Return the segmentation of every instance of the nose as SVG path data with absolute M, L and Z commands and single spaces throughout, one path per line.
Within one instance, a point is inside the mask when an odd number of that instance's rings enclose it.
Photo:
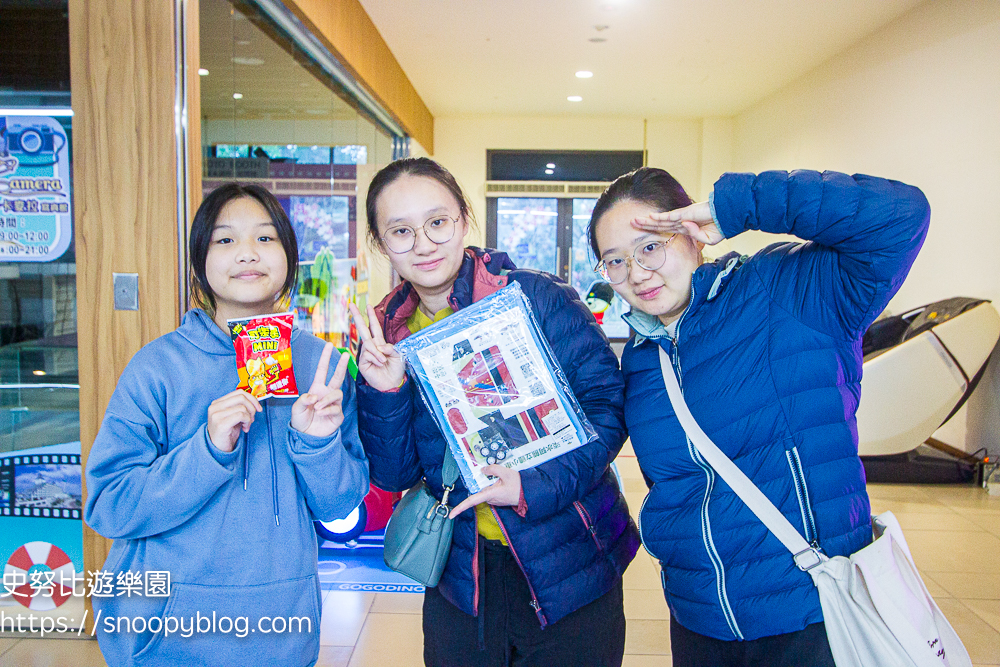
M 628 274 L 628 281 L 634 285 L 640 284 L 646 280 L 653 273 L 643 267 L 636 261 L 634 257 L 628 257 L 626 259 Z
M 251 240 L 239 244 L 236 257 L 237 262 L 244 263 L 255 262 L 259 260 L 259 255 L 256 240 Z
M 419 227 L 414 230 L 414 243 L 413 250 L 415 254 L 422 255 L 429 254 L 434 251 L 437 245 L 429 239 L 423 227 Z

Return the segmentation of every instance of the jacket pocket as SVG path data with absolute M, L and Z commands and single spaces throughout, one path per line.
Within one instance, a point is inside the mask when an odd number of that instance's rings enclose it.
M 146 667 L 171 667 L 179 665 L 286 665 L 293 667 L 309 665 L 316 659 L 319 647 L 319 604 L 316 577 L 311 576 L 255 586 L 218 586 L 180 583 L 172 585 L 168 601 L 159 620 L 159 629 L 151 627 L 152 639 L 134 655 L 134 665 Z

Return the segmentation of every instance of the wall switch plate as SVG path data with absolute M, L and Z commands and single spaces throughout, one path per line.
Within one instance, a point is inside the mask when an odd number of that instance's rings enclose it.
M 138 274 L 134 273 L 113 273 L 114 297 L 114 310 L 125 310 L 138 311 Z

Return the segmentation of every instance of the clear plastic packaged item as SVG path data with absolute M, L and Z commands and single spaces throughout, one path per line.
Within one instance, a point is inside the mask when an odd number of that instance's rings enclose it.
M 495 463 L 517 470 L 534 467 L 594 440 L 598 437 L 579 405 L 534 316 L 529 303 L 516 282 L 402 341 L 394 346 L 405 359 L 412 378 L 418 382 L 421 395 L 451 447 L 467 488 L 474 493 L 490 485 L 493 480 L 482 473 L 482 467 Z
M 227 320 L 236 353 L 237 369 L 239 377 L 239 388 L 262 400 L 272 396 L 298 396 L 292 364 L 291 341 L 294 312 L 283 313 Z

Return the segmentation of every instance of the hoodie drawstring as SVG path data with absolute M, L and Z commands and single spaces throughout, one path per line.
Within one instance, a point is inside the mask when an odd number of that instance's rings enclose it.
M 267 432 L 272 474 L 272 485 L 273 507 L 275 518 L 276 526 L 280 526 L 278 508 L 278 482 L 277 475 L 276 456 L 271 435 L 271 427 L 269 410 L 266 402 L 264 405 L 264 411 L 267 424 Z
M 272 477 L 272 502 L 276 525 L 280 527 L 278 507 L 278 485 L 276 459 L 271 433 L 270 413 L 266 402 L 263 404 L 266 423 L 266 427 L 269 449 Z M 248 486 L 248 481 L 250 458 L 249 440 L 246 433 L 242 433 L 241 436 L 243 442 L 244 454 L 244 474 L 243 487 L 246 492 Z
M 246 431 L 241 433 L 242 444 L 244 451 L 244 473 L 243 486 L 245 492 L 248 487 L 248 476 L 250 460 L 250 453 L 248 440 Z

